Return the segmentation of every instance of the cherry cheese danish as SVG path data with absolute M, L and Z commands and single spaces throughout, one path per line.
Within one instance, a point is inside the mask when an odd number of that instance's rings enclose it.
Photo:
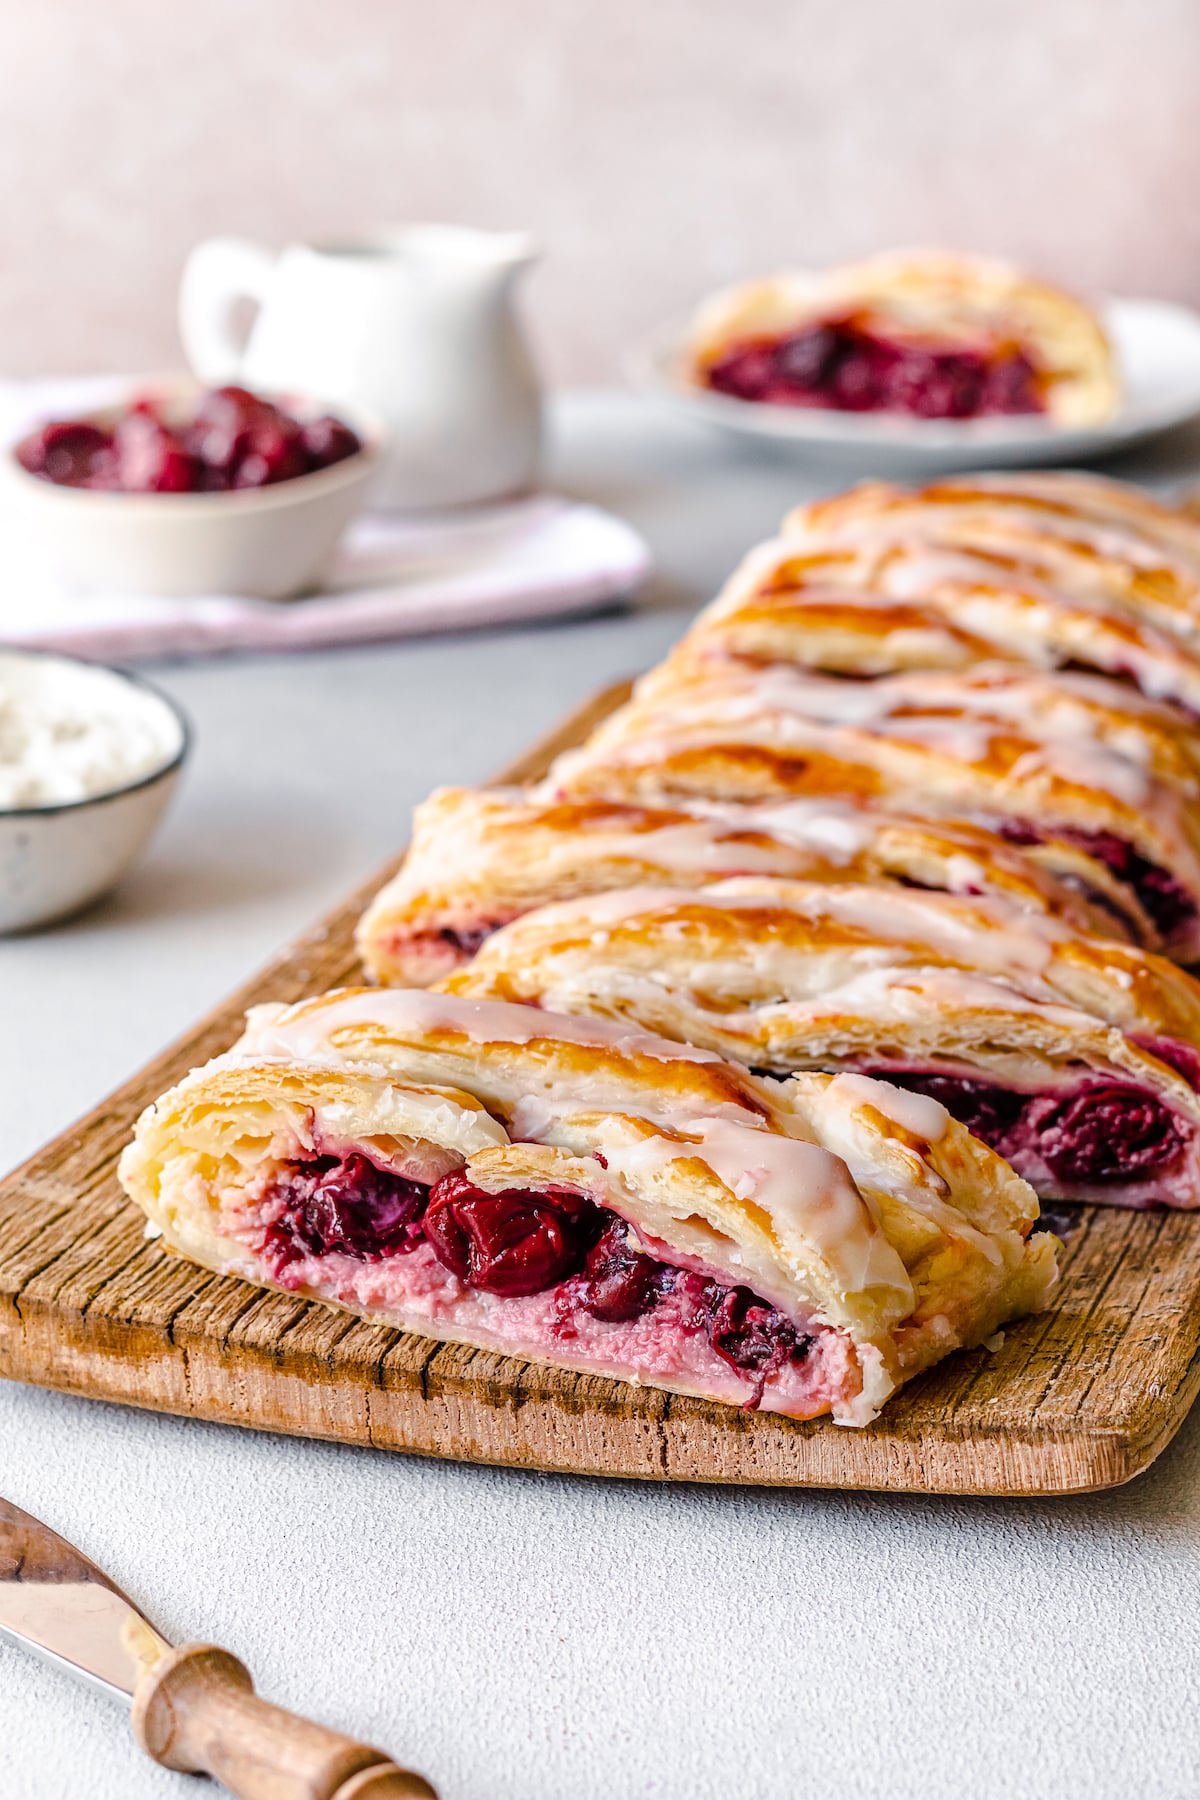
M 827 1412 L 843 1424 L 867 1424 L 900 1383 L 960 1345 L 980 1343 L 1011 1318 L 1044 1306 L 1056 1280 L 1055 1239 L 1031 1232 L 1039 1211 L 1033 1191 L 931 1099 L 854 1076 L 808 1075 L 780 1084 L 628 1026 L 419 991 L 345 991 L 295 1005 L 256 1008 L 233 1050 L 189 1075 L 143 1114 L 120 1165 L 124 1186 L 171 1248 L 208 1267 L 425 1335 L 806 1419 Z

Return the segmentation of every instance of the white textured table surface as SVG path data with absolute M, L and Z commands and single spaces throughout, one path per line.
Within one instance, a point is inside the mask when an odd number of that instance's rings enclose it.
M 214 1639 L 245 1657 L 265 1694 L 411 1759 L 453 1800 L 709 1800 L 1119 1800 L 1196 1795 L 1199 1783 L 1200 1418 L 1141 1480 L 1107 1497 L 1003 1503 L 609 1484 L 425 1462 L 148 1415 L 0 1383 L 0 1493 L 44 1517 L 107 1567 L 173 1636 Z M 801 493 L 840 483 L 663 423 L 635 401 L 583 396 L 561 407 L 556 474 L 572 490 L 624 512 L 651 537 L 662 573 L 637 614 L 565 626 L 282 659 L 217 660 L 156 671 L 196 723 L 196 755 L 177 806 L 152 852 L 118 896 L 78 922 L 42 936 L 0 943 L 0 1166 L 13 1164 L 122 1079 L 404 840 L 408 810 L 434 782 L 483 778 L 594 688 L 657 657 L 746 546 Z M 1 1800 L 145 1800 L 200 1791 L 141 1760 L 119 1711 L 17 1651 L 0 1644 Z M 1200 437 L 1185 434 L 1127 467 L 1152 479 L 1200 472 Z

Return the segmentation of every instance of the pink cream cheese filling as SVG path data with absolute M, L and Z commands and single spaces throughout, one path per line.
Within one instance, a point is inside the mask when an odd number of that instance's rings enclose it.
M 459 1170 L 427 1186 L 381 1167 L 360 1151 L 271 1158 L 236 1196 L 226 1196 L 223 1230 L 251 1250 L 268 1278 L 279 1287 L 342 1303 L 414 1329 L 638 1383 L 660 1384 L 742 1406 L 806 1419 L 829 1411 L 854 1423 L 864 1374 L 849 1335 L 814 1321 L 801 1325 L 744 1286 L 646 1254 L 634 1231 L 619 1215 L 580 1192 L 563 1188 L 485 1193 Z

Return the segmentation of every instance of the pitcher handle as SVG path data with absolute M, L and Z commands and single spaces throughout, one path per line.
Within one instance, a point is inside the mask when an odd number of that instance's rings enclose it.
M 213 238 L 196 246 L 188 257 L 181 282 L 178 317 L 180 333 L 188 362 L 199 380 L 211 385 L 223 385 L 237 380 L 244 355 L 244 344 L 233 331 L 234 308 L 248 300 L 261 306 L 275 269 L 277 256 L 250 240 L 234 237 Z

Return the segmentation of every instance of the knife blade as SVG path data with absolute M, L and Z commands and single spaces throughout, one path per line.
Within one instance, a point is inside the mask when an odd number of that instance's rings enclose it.
M 398 1767 L 385 1753 L 270 1705 L 256 1696 L 248 1670 L 231 1654 L 209 1644 L 173 1647 L 120 1588 L 73 1545 L 24 1510 L 0 1498 L 0 1634 L 131 1706 L 135 1734 L 143 1749 L 164 1767 L 214 1776 L 242 1800 L 438 1800 L 434 1789 L 418 1774 Z
M 0 1498 L 0 1633 L 86 1680 L 114 1698 L 131 1702 L 141 1675 L 172 1648 L 127 1596 L 99 1569 L 63 1538 L 13 1504 Z

